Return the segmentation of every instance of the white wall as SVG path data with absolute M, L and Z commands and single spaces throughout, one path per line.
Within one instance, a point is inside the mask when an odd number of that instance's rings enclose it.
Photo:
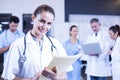
M 89 21 L 91 18 L 92 17 L 96 17 L 96 15 L 90 16 L 92 15 L 80 15 L 82 14 L 76 15 L 72 15 L 68 16 L 70 17 L 70 23 L 68 23 L 64 22 L 65 14 L 64 16 L 65 12 L 65 7 L 64 3 L 65 4 L 64 0 L 0 0 L 0 13 L 12 13 L 14 15 L 18 16 L 20 19 L 19 29 L 22 30 L 22 14 L 26 13 L 30 14 L 33 13 L 36 7 L 42 4 L 47 4 L 54 8 L 56 15 L 55 22 L 53 23 L 55 23 L 53 27 L 54 31 L 53 32 L 54 37 L 55 37 L 62 42 L 63 41 L 69 38 L 69 28 L 71 24 L 75 24 L 79 26 L 79 33 L 78 38 L 83 41 L 85 40 L 89 31 L 91 31 L 89 25 Z M 120 17 L 116 16 L 115 17 L 114 19 L 109 16 L 105 16 L 99 17 L 101 16 L 98 17 L 97 15 L 98 19 L 100 17 L 101 21 L 105 26 L 108 25 L 112 25 L 112 23 L 116 24 L 120 22 Z
M 47 4 L 54 8 L 56 15 L 55 22 L 64 22 L 64 0 L 0 0 L 0 13 L 12 13 L 14 15 L 18 16 L 20 19 L 19 29 L 22 30 L 22 26 L 21 28 L 22 24 L 22 14 L 25 13 L 33 13 L 36 7 L 42 4 Z
M 98 18 L 100 21 L 102 28 L 108 32 L 108 29 L 109 27 L 117 24 L 120 25 L 120 16 L 114 15 L 92 15 L 78 14 L 73 14 L 69 15 L 69 17 L 70 22 L 74 23 L 72 22 L 74 22 L 78 23 L 79 31 L 79 37 L 78 38 L 83 41 L 85 41 L 88 35 L 92 30 L 91 31 L 90 23 L 89 23 L 92 18 Z

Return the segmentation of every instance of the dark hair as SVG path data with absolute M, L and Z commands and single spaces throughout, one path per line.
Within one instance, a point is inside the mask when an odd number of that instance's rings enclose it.
M 11 16 L 10 19 L 10 21 L 8 22 L 12 23 L 10 22 L 19 23 L 19 18 L 16 16 Z
M 71 30 L 75 27 L 76 28 L 78 27 L 76 25 L 72 25 L 69 30 L 69 31 L 73 31 Z M 71 37 L 71 34 L 70 35 Z
M 90 21 L 90 23 L 94 23 L 95 22 L 100 24 L 100 22 L 98 18 L 92 18 Z
M 120 36 L 120 26 L 118 25 L 114 25 L 116 26 L 112 26 L 108 29 L 110 30 L 114 32 L 114 33 L 118 32 L 118 36 Z
M 44 11 L 52 13 L 54 16 L 55 18 L 55 13 L 52 7 L 51 7 L 47 5 L 42 5 L 38 6 L 34 12 L 34 16 L 36 17 L 38 13 L 42 13 L 42 11 Z

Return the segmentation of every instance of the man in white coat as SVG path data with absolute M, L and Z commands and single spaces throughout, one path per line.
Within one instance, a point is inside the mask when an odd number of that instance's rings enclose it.
M 102 30 L 101 29 L 101 25 L 99 21 L 100 20 L 96 18 L 92 18 L 94 19 L 91 19 L 90 24 L 93 31 L 87 38 L 87 43 L 90 43 L 99 42 L 102 52 L 101 54 L 92 53 L 88 55 L 86 70 L 86 74 L 89 75 L 91 80 L 107 80 L 107 77 L 110 76 L 111 76 L 111 72 L 108 62 L 109 64 L 109 54 L 108 56 L 109 45 L 108 43 L 109 37 L 107 33 L 108 32 L 106 32 Z

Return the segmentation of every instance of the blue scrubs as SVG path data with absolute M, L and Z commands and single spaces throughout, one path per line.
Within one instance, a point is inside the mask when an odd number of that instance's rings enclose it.
M 71 56 L 69 55 L 75 55 L 79 53 L 80 51 L 81 42 L 78 40 L 77 41 L 75 44 L 73 44 L 69 41 L 71 40 L 68 40 L 64 42 L 63 45 L 67 53 L 67 55 Z M 74 70 L 67 73 L 68 79 L 69 80 L 80 80 L 81 74 L 81 61 L 79 58 L 77 61 L 72 64 L 73 69 Z
M 0 48 L 3 48 L 8 46 L 14 41 L 19 38 L 24 36 L 25 34 L 24 33 L 17 30 L 13 33 L 12 33 L 9 28 L 8 30 L 5 30 L 2 34 L 1 32 L 0 39 Z M 5 52 L 4 55 L 4 59 L 6 59 L 7 52 Z

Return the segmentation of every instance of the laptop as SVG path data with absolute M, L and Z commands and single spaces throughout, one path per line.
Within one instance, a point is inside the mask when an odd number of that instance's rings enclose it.
M 101 54 L 102 50 L 101 52 L 100 44 L 97 42 L 93 43 L 86 43 L 82 45 L 82 48 L 84 53 L 89 55 L 90 54 Z

